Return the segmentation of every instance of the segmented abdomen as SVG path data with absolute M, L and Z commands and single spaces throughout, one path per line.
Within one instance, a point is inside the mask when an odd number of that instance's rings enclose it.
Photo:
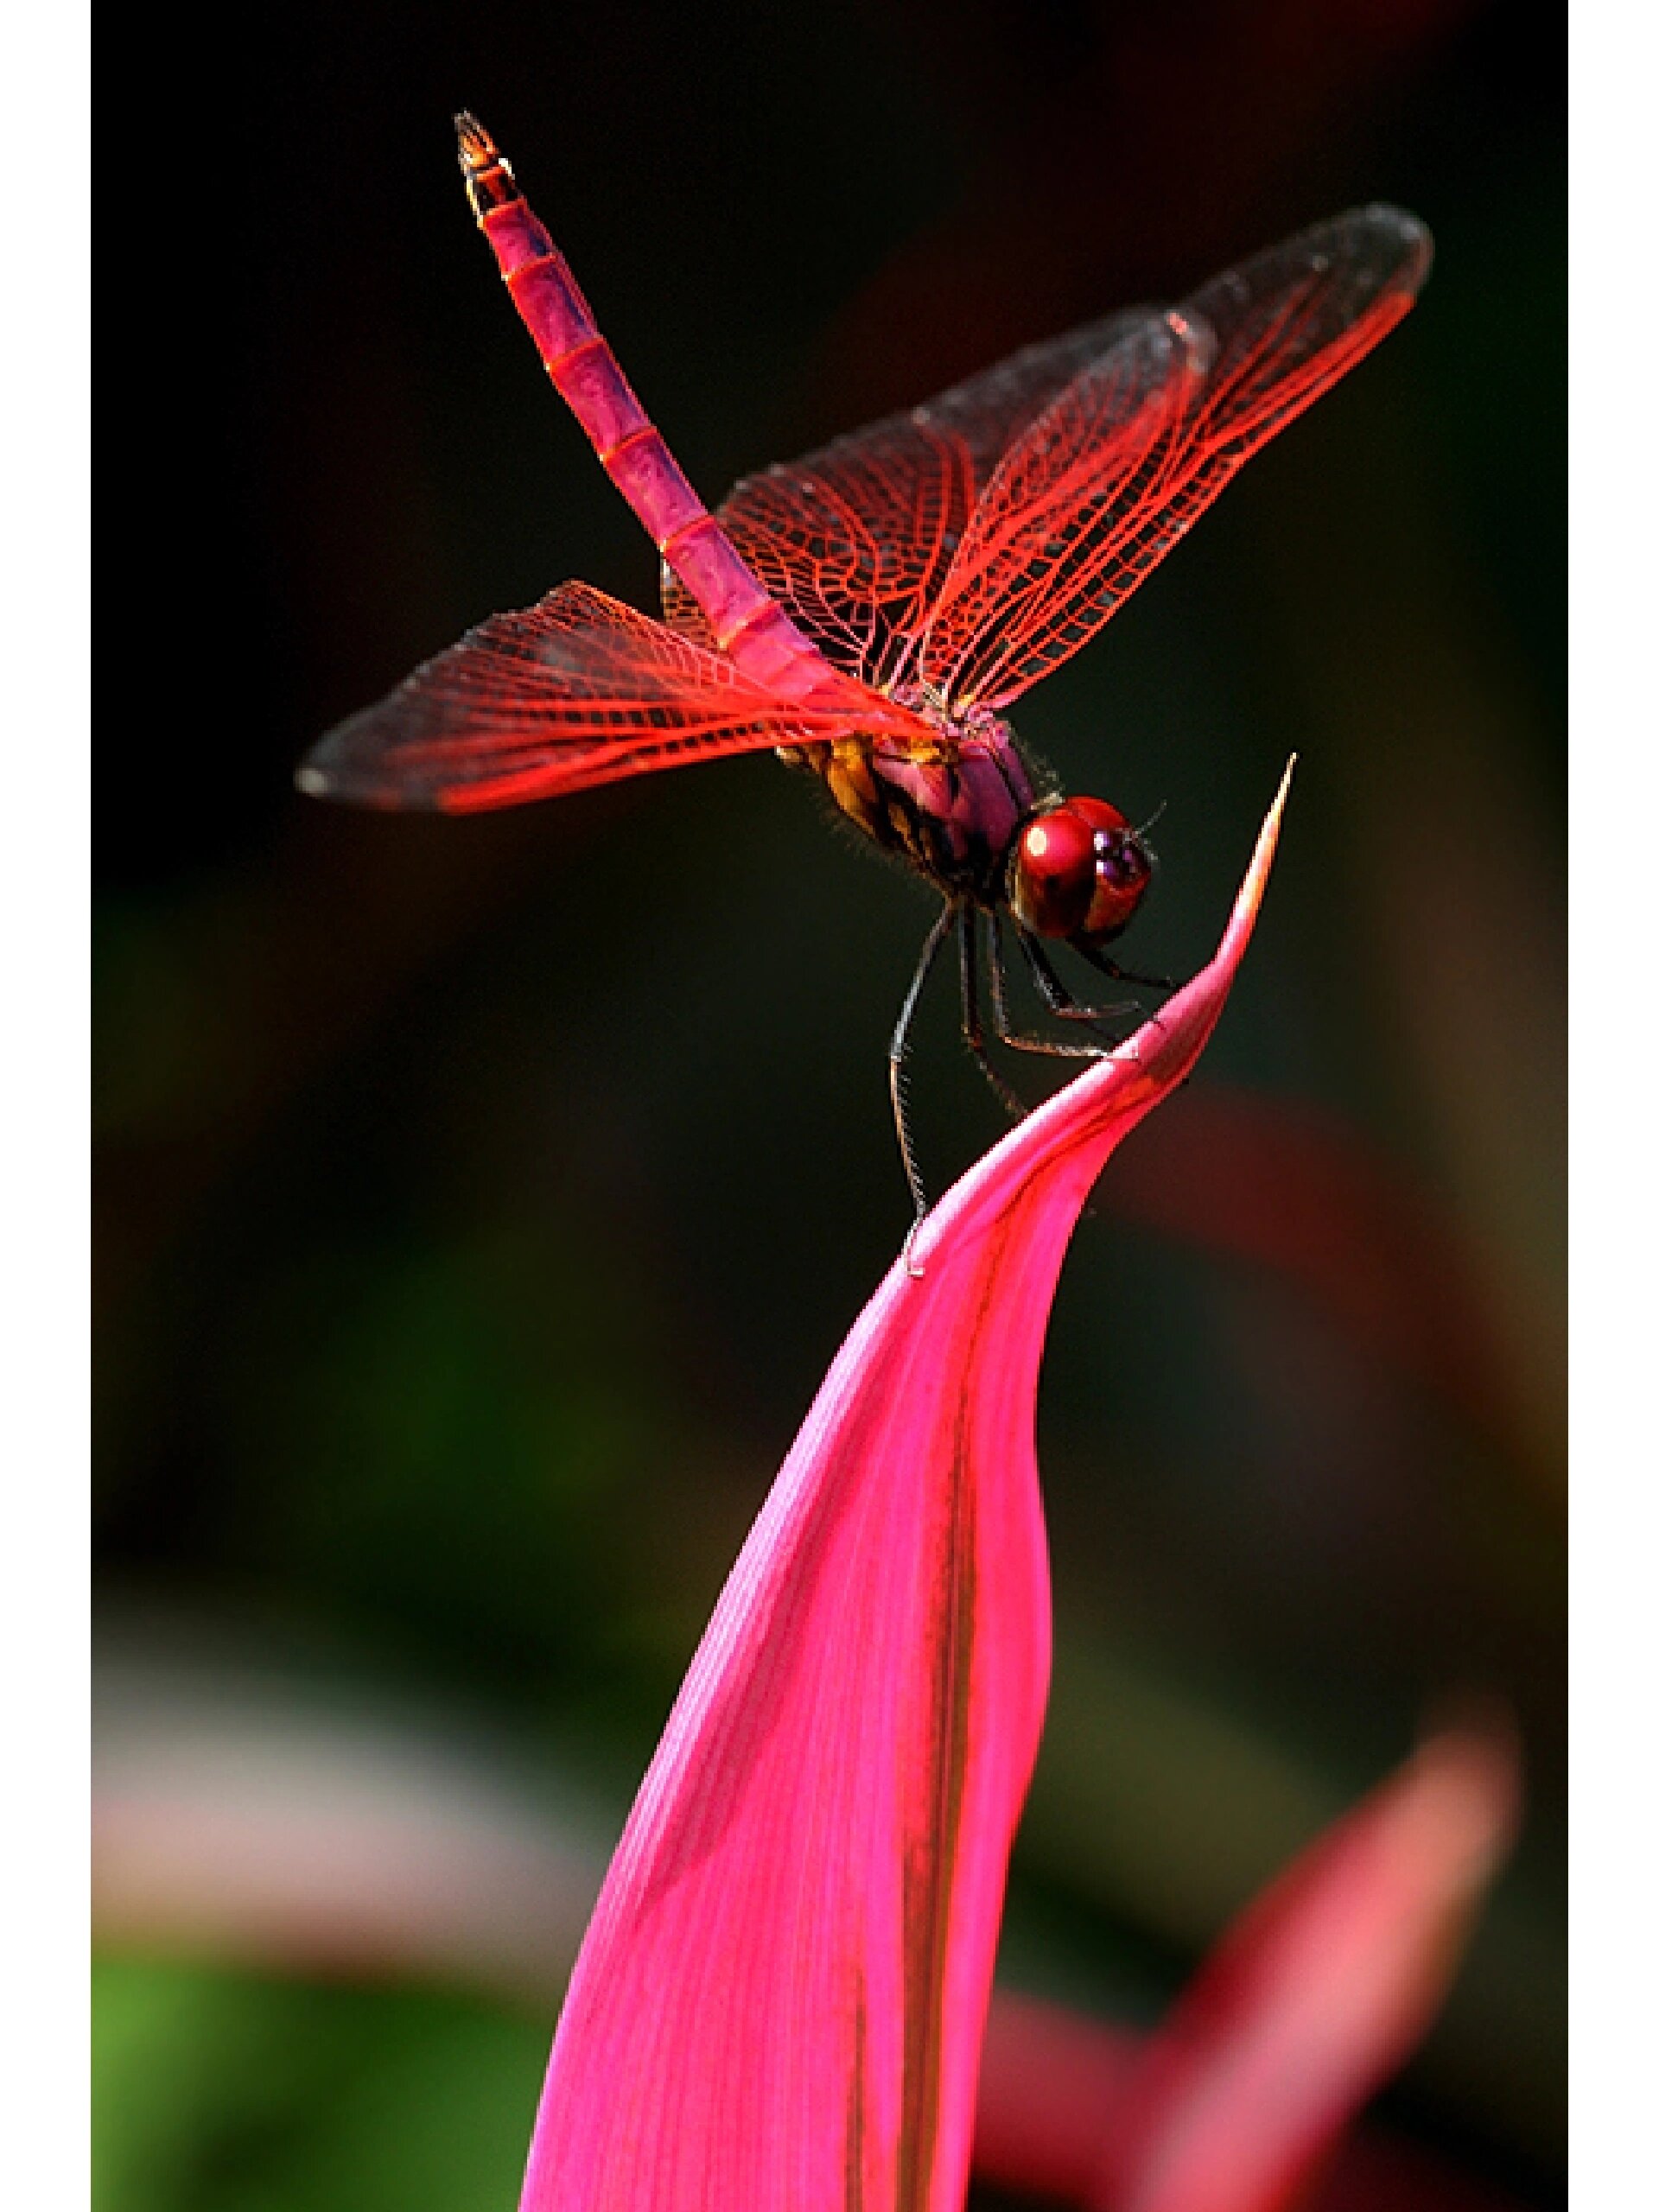
M 791 698 L 804 698 L 835 676 L 828 663 L 765 590 L 689 482 L 623 374 L 561 252 L 525 200 L 509 167 L 481 125 L 467 115 L 456 119 L 462 168 L 472 205 L 513 299 L 555 385 L 594 447 L 599 458 L 668 563 L 702 608 L 720 647 L 748 675 Z

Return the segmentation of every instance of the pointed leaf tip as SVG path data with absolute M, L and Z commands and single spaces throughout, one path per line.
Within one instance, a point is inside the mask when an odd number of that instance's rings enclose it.
M 1275 856 L 1284 810 L 1298 758 L 1294 753 L 1287 761 L 1274 798 L 1262 826 L 1253 855 L 1217 957 L 1218 963 L 1230 959 L 1235 967 L 1254 927 Z
M 1282 817 L 1296 761 L 1293 754 L 1262 827 L 1216 953 L 1201 970 L 1109 1056 L 1096 1062 L 1015 1127 L 949 1192 L 907 1241 L 902 1263 L 905 1273 L 923 1277 L 950 1243 L 969 1235 L 969 1223 L 1006 1208 L 1020 1181 L 1060 1173 L 1076 1198 L 1071 1218 L 1065 1222 L 1062 1246 L 1090 1188 L 1116 1145 L 1163 1096 L 1185 1081 L 1213 1030 L 1254 930 L 1275 855 Z

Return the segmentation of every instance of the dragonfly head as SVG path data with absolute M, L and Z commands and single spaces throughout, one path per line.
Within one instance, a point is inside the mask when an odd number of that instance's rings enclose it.
M 1116 938 L 1130 921 L 1151 880 L 1152 854 L 1119 810 L 1100 799 L 1075 796 L 1029 817 L 1016 833 L 1008 863 L 1008 899 L 1020 925 L 1041 937 L 1068 939 L 1092 950 Z

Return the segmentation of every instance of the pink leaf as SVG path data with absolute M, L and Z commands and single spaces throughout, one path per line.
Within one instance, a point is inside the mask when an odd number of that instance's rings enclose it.
M 1147 1134 L 1111 1178 L 1109 1213 L 1276 1270 L 1319 1303 L 1354 1344 L 1443 1395 L 1463 1411 L 1496 1430 L 1510 1446 L 1526 1451 L 1470 1259 L 1454 1228 L 1426 1192 L 1357 1130 L 1305 1102 L 1271 1101 L 1211 1084 L 1189 1090 Z
M 976 2177 L 1006 2190 L 1075 2205 L 1084 2202 L 1107 2145 L 1116 2136 L 1141 2055 L 1141 2037 L 1134 2029 L 1092 2018 L 1047 2001 L 999 1987 L 994 1998 L 982 2049 L 973 2158 Z
M 1009 1135 L 946 1196 L 861 1315 L 830 1373 L 717 1603 L 613 1859 L 570 1985 L 531 2148 L 524 2212 L 956 2212 L 966 2190 L 978 2065 L 1010 1847 L 1037 1747 L 1048 1680 L 1051 1600 L 1033 1438 L 1038 1369 L 1058 1270 L 1086 1193 L 1115 1145 L 1190 1071 L 1218 1015 L 1257 912 L 1277 833 L 1281 787 L 1217 957 L 1110 1061 L 1096 1065 Z
M 1145 2037 L 1132 2029 L 1086 2016 L 1063 2005 L 999 1987 L 994 1996 L 982 2054 L 974 2158 L 975 2177 L 1020 2197 L 1077 2207 L 1096 2199 L 1106 2148 L 1132 2125 Z M 1307 2212 L 1522 2212 L 1519 2201 L 1506 2190 L 1451 2163 L 1446 2156 L 1376 2126 L 1363 2125 L 1347 2133 L 1305 2199 Z
M 1114 2144 L 1089 2202 L 1110 2212 L 1277 2212 L 1292 2203 L 1353 2114 L 1419 2040 L 1444 1994 L 1469 1916 L 1509 1841 L 1517 1789 L 1515 1751 L 1505 1734 L 1459 1727 L 1430 1737 L 1405 1767 L 1319 1838 L 1249 1906 L 1217 1946 L 1150 2044 L 1133 2080 L 1120 2090 L 1113 2111 L 1129 2117 Z

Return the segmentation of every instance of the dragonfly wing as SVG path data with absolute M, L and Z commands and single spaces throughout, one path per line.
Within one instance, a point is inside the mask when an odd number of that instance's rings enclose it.
M 530 609 L 493 616 L 416 671 L 384 701 L 343 722 L 320 742 L 299 772 L 300 787 L 314 794 L 368 804 L 466 811 L 518 804 L 676 765 L 837 734 L 859 725 L 847 715 L 804 711 L 742 676 L 732 663 L 589 586 L 568 582 Z
M 1205 285 L 1172 318 L 1192 334 L 1186 364 L 1169 363 L 1168 417 L 1150 442 L 1145 377 L 1102 362 L 1088 366 L 1008 450 L 980 500 L 939 594 L 920 659 L 923 677 L 955 704 L 1006 705 L 1092 636 L 1204 511 L 1246 460 L 1363 358 L 1408 310 L 1427 273 L 1432 249 L 1425 227 L 1403 212 L 1373 206 L 1317 226 Z M 1097 423 L 1094 445 L 1078 439 L 1079 424 Z M 1118 424 L 1104 419 L 1115 402 L 1128 410 Z M 1130 335 L 1119 350 L 1146 346 L 1145 336 Z
M 795 462 L 772 467 L 740 482 L 717 512 L 721 525 L 768 591 L 834 663 L 873 684 L 888 685 L 904 675 L 979 498 L 1008 448 L 1077 373 L 1148 318 L 1147 310 L 1128 310 L 1025 350 L 916 407 L 851 433 Z M 701 612 L 671 571 L 664 571 L 664 600 L 668 620 L 685 633 L 710 643 Z
M 928 626 L 921 673 L 957 703 L 991 695 L 986 674 L 998 670 L 1011 639 L 1060 637 L 1069 619 L 1090 607 L 1124 511 L 1166 498 L 1179 437 L 1215 345 L 1207 327 L 1173 312 L 1139 327 L 1069 383 L 1007 454 L 988 485 L 963 541 Z

